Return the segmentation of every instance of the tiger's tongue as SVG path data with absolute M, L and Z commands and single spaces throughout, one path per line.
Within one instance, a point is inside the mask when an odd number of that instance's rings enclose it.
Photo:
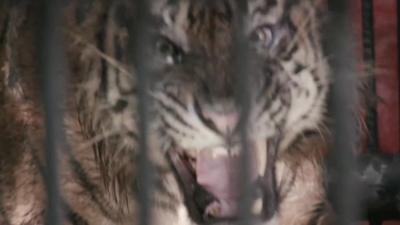
M 196 161 L 196 165 L 197 183 L 204 188 L 216 198 L 216 201 L 210 203 L 205 210 L 205 216 L 210 216 L 218 218 L 227 218 L 237 216 L 238 205 L 241 189 L 241 159 L 240 155 L 230 155 L 226 153 L 228 150 L 218 146 L 218 148 L 201 151 L 197 154 Z M 249 174 L 252 183 L 257 179 L 258 175 L 257 163 L 250 163 Z M 251 162 L 257 162 L 257 155 L 254 148 L 250 148 L 249 155 Z

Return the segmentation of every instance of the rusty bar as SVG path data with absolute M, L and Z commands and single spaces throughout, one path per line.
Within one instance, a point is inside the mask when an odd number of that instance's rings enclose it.
M 64 88 L 67 72 L 65 57 L 63 49 L 62 36 L 59 28 L 61 24 L 62 6 L 62 1 L 58 0 L 44 0 L 40 2 L 40 12 L 41 17 L 38 29 L 38 36 L 40 68 L 42 83 L 42 98 L 44 107 L 46 131 L 45 152 L 45 157 L 46 169 L 44 175 L 47 191 L 48 205 L 46 213 L 46 224 L 51 225 L 55 225 L 62 224 L 62 211 L 60 194 L 59 190 L 58 165 L 58 153 L 64 146 L 65 137 L 63 127 L 63 118 Z
M 356 75 L 353 40 L 350 28 L 349 5 L 349 1 L 345 0 L 328 0 L 328 6 L 330 13 L 329 23 L 325 31 L 327 41 L 327 51 L 332 67 L 333 80 L 331 105 L 334 118 L 334 144 L 328 157 L 328 165 L 334 170 L 337 177 L 337 182 L 332 188 L 332 202 L 337 214 L 337 219 L 336 223 L 341 225 L 352 224 L 357 217 L 359 212 L 357 200 L 358 201 L 356 184 L 350 173 L 355 170 L 356 163 L 354 154 L 358 139 L 355 116 L 357 104 Z

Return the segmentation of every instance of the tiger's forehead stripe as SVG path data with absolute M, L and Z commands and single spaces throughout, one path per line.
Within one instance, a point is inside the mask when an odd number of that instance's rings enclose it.
M 284 6 L 286 1 L 284 0 L 253 0 L 248 3 L 249 5 L 248 9 L 249 9 L 250 20 L 251 20 L 254 26 L 256 26 L 260 24 L 266 24 L 264 23 L 274 24 L 278 22 L 284 13 Z
M 230 0 L 202 1 L 180 0 L 176 1 L 158 0 L 153 3 L 152 11 L 156 16 L 161 16 L 166 26 L 170 29 L 177 30 L 187 28 L 187 24 L 190 19 L 191 12 L 194 10 L 204 9 L 208 5 L 220 11 L 229 10 L 234 11 L 236 6 L 234 1 Z M 274 24 L 278 23 L 291 7 L 293 5 L 298 4 L 298 1 L 288 0 L 252 0 L 247 2 L 248 16 L 248 29 L 250 30 L 262 24 Z
M 204 2 L 206 1 L 191 1 L 183 0 L 173 4 L 166 2 L 164 6 L 157 5 L 157 9 L 152 12 L 156 12 L 156 16 L 161 17 L 163 24 L 161 28 L 161 34 L 169 38 L 187 52 L 194 49 L 191 48 L 213 50 L 215 48 L 214 44 L 225 46 L 229 44 L 230 29 L 233 7 L 228 1 Z M 196 45 L 204 45 L 202 46 L 193 46 L 193 42 Z

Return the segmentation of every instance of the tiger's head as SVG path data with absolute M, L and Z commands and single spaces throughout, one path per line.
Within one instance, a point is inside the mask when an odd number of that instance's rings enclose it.
M 161 119 L 167 135 L 183 148 L 189 150 L 202 150 L 217 146 L 228 146 L 235 145 L 239 138 L 238 125 L 243 109 L 241 104 L 237 100 L 240 85 L 234 84 L 241 81 L 237 76 L 245 76 L 249 92 L 247 105 L 248 115 L 246 129 L 251 140 L 257 142 L 273 138 L 279 134 L 281 138 L 281 149 L 287 148 L 296 137 L 307 130 L 312 130 L 319 126 L 324 116 L 326 95 L 328 86 L 328 73 L 320 44 L 318 31 L 317 10 L 314 1 L 256 0 L 248 0 L 245 9 L 241 9 L 231 1 L 175 1 L 162 1 L 155 5 L 153 12 L 160 20 L 156 26 L 157 34 L 154 42 L 152 60 L 156 83 L 151 91 L 156 100 Z M 238 32 L 245 39 L 246 51 L 243 56 L 235 54 L 235 36 Z M 239 29 L 236 23 L 239 14 L 245 14 L 241 17 L 243 24 Z M 247 68 L 238 74 L 241 67 Z
M 165 153 L 172 149 L 178 149 L 195 158 L 200 154 L 225 155 L 240 152 L 241 135 L 239 127 L 246 129 L 247 137 L 250 148 L 256 152 L 257 170 L 260 175 L 264 174 L 267 142 L 273 139 L 279 138 L 279 152 L 284 151 L 293 144 L 298 137 L 308 131 L 316 131 L 323 122 L 325 116 L 326 100 L 329 87 L 329 72 L 320 42 L 317 0 L 248 0 L 240 6 L 232 0 L 201 1 L 195 0 L 158 0 L 151 3 L 151 20 L 146 24 L 150 40 L 145 47 L 148 51 L 145 61 L 149 65 L 151 76 L 148 92 L 151 97 L 149 126 L 150 131 L 161 136 L 161 152 Z M 138 137 L 136 124 L 138 119 L 136 103 L 137 78 L 130 73 L 111 66 L 105 72 L 107 82 L 97 81 L 98 86 L 105 86 L 105 101 L 110 107 L 102 107 L 103 113 L 96 119 L 107 117 L 109 122 L 105 127 L 109 130 L 123 130 L 132 135 L 127 139 L 119 139 L 114 142 L 120 149 L 135 148 L 135 137 Z M 132 19 L 123 4 L 114 8 L 112 16 L 116 18 L 109 23 L 104 50 L 129 68 L 136 68 L 129 64 L 124 49 L 128 49 L 128 24 Z M 237 100 L 241 90 L 240 86 L 245 86 L 247 99 L 245 104 Z M 238 38 L 245 49 L 242 56 L 235 49 L 238 43 Z M 237 83 L 245 79 L 244 85 Z M 246 119 L 242 120 L 245 111 Z M 243 126 L 238 125 L 245 121 Z

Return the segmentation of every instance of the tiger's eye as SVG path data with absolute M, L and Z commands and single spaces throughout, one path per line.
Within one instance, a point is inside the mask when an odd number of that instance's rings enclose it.
M 265 47 L 269 47 L 273 42 L 274 40 L 274 36 L 272 28 L 269 26 L 263 26 L 256 28 L 256 29 L 251 36 L 252 40 L 257 42 L 261 43 L 261 45 Z
M 157 50 L 162 54 L 165 55 L 169 55 L 173 53 L 174 49 L 174 46 L 173 48 L 172 44 L 165 40 L 159 40 L 158 42 L 157 40 L 156 46 Z
M 163 56 L 168 64 L 171 64 L 180 63 L 182 56 L 180 49 L 176 46 L 170 41 L 166 39 L 162 38 L 156 42 L 156 48 L 159 53 Z

